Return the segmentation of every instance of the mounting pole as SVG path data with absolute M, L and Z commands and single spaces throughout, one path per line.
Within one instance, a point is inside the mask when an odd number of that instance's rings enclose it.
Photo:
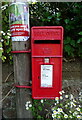
M 29 26 L 29 8 L 27 3 L 23 0 L 22 1 L 20 0 L 13 0 L 15 1 L 10 4 L 10 26 L 12 41 L 12 50 L 16 52 L 15 53 L 13 52 L 12 51 L 13 55 L 14 69 L 14 79 L 16 86 L 15 85 L 16 89 L 16 104 L 17 118 L 32 118 L 32 114 L 30 110 L 26 110 L 25 105 L 27 101 L 31 101 L 31 89 L 30 87 L 26 88 L 23 87 L 25 86 L 29 86 L 31 78 L 31 64 L 30 60 L 31 62 L 31 57 L 30 52 L 24 52 L 25 51 L 29 51 L 30 47 Z M 22 87 L 19 86 L 24 86 Z M 23 52 L 21 52 L 22 50 Z M 20 87 L 17 87 L 18 86 Z

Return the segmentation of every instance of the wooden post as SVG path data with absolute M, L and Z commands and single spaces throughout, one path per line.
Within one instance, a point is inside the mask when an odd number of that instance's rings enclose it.
M 14 76 L 15 84 L 18 85 L 25 85 L 29 86 L 29 83 L 31 79 L 31 74 L 30 70 L 31 72 L 30 67 L 31 69 L 30 60 L 31 62 L 30 57 L 30 53 L 18 53 L 13 55 L 14 65 Z M 32 118 L 32 114 L 30 110 L 27 111 L 25 107 L 25 105 L 27 101 L 31 101 L 31 90 L 27 88 L 26 89 L 24 88 L 16 88 L 16 106 L 17 114 L 17 118 Z M 29 49 L 29 42 L 31 41 L 27 40 L 29 41 L 19 42 L 12 42 L 12 46 L 13 50 L 17 51 L 18 50 L 25 50 Z
M 29 86 L 31 78 L 31 58 L 30 53 L 13 53 L 14 70 L 14 80 L 16 85 L 21 86 Z M 27 101 L 31 101 L 31 89 L 27 88 L 16 88 L 16 106 L 17 114 L 17 118 L 23 118 L 21 119 L 26 118 L 32 118 L 32 114 L 30 110 L 26 110 L 26 109 L 25 105 Z M 23 12 L 21 13 L 20 14 L 21 8 L 18 9 L 17 10 L 16 12 L 20 9 L 19 13 L 17 14 L 17 12 L 15 16 L 15 13 L 13 13 L 13 9 L 10 15 L 13 15 L 14 15 L 14 19 L 13 20 L 13 16 L 10 16 L 10 20 L 14 23 L 12 24 L 11 22 L 11 25 L 13 25 L 11 33 L 12 35 L 14 32 L 14 35 L 18 33 L 16 33 L 18 29 L 20 30 L 18 31 L 20 35 L 20 32 L 22 36 L 22 33 L 21 33 L 20 29 L 22 29 L 22 27 L 19 29 L 19 27 L 17 28 L 16 29 L 17 25 L 20 26 L 20 24 L 24 24 L 25 25 L 27 24 L 29 26 L 28 24 L 29 18 L 27 16 L 28 13 L 26 13 L 26 7 L 25 7 L 21 10 L 24 10 L 24 15 L 26 16 L 24 18 L 21 18 L 23 16 L 23 14 L 22 16 Z M 14 39 L 12 42 L 12 50 L 15 51 L 27 51 L 30 47 L 30 39 L 24 40 L 26 39 L 22 39 L 22 37 L 19 35 L 18 38 L 16 39 L 15 40 L 16 36 L 14 36 Z M 20 20 L 19 17 L 23 20 L 25 19 L 26 20 L 21 22 L 23 23 L 20 23 Z M 19 2 L 20 4 L 21 0 L 15 0 L 15 2 Z M 26 30 L 25 35 L 27 34 L 27 36 L 23 37 L 24 38 L 28 36 L 27 31 Z M 23 32 L 23 34 L 26 29 L 27 28 L 25 28 Z M 16 10 L 17 5 L 15 8 Z M 20 17 L 16 16 L 18 15 L 20 15 L 18 16 Z M 19 21 L 14 21 L 17 20 Z M 26 19 L 28 18 L 28 20 Z M 13 26 L 15 25 L 15 27 Z M 13 28 L 14 27 L 14 30 Z M 24 36 L 24 33 L 23 35 Z M 12 36 L 13 38 L 13 35 Z
M 2 61 L 0 57 L 0 120 L 2 119 Z

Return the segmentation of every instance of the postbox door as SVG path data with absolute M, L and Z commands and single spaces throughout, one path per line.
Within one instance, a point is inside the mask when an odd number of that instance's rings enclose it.
M 32 61 L 34 71 L 33 69 L 32 74 L 33 72 L 32 78 L 33 82 L 32 87 L 33 89 L 32 94 L 33 92 L 32 97 L 35 99 L 39 99 L 48 98 L 53 99 L 58 96 L 59 98 L 59 92 L 57 92 L 61 90 L 61 75 L 62 77 L 61 70 L 61 66 L 62 62 L 61 59 L 57 58 L 50 58 L 50 62 L 49 64 L 45 64 L 44 61 L 45 58 L 33 58 L 33 63 Z

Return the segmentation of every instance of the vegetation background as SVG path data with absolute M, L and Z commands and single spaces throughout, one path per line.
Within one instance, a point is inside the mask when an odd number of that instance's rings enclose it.
M 36 2 L 38 3 L 33 3 L 29 4 L 30 12 L 30 29 L 33 26 L 63 26 L 64 28 L 64 57 L 69 58 L 82 57 L 82 24 L 82 2 L 49 2 Z M 2 13 L 2 30 L 4 33 L 2 35 L 3 43 L 2 41 L 3 47 L 3 56 L 6 56 L 2 58 L 7 60 L 5 61 L 12 61 L 11 48 L 12 50 L 11 38 L 8 33 L 10 33 L 9 29 L 9 11 L 10 13 L 9 3 L 7 2 L 3 2 L 2 5 L 2 9 L 1 7 Z
M 30 11 L 29 9 L 30 15 L 30 28 L 33 26 L 63 26 L 64 28 L 64 56 L 66 59 L 75 58 L 82 58 L 82 23 L 82 12 L 81 14 L 82 8 L 82 2 L 79 3 L 75 2 L 77 3 L 68 2 L 64 3 L 50 2 L 40 3 L 42 2 L 38 2 L 36 3 L 30 3 L 29 5 Z M 12 56 L 11 52 L 12 48 L 12 44 L 10 32 L 9 23 L 9 11 L 10 13 L 9 3 L 7 2 L 3 2 L 2 4 L 0 14 L 2 11 L 2 30 L 0 33 L 1 37 L 2 36 L 0 44 L 0 56 L 2 57 L 3 61 L 12 63 Z M 34 100 L 33 103 L 32 110 L 33 108 L 33 113 L 36 119 L 37 118 L 41 118 L 41 115 L 45 116 L 46 115 L 51 117 L 49 112 L 47 111 L 44 112 L 44 115 L 43 113 L 43 109 L 48 110 L 47 107 L 50 108 L 51 104 L 52 101 L 44 101 L 44 103 L 38 100 Z M 1 56 L 1 54 L 3 50 L 3 54 Z M 64 67 L 67 68 L 67 66 Z M 5 70 L 7 71 L 6 68 Z M 37 106 L 37 111 L 36 109 Z M 70 73 L 72 73 L 71 71 Z M 73 87 L 72 89 L 74 89 Z M 75 118 L 73 119 L 75 120 Z M 76 68 L 77 70 L 77 67 Z M 68 75 L 68 72 L 67 73 Z M 75 81 L 74 82 L 75 84 Z

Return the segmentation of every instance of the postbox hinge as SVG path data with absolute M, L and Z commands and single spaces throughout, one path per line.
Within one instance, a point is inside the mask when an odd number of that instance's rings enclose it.
M 26 51 L 24 50 L 25 51 L 20 50 L 16 51 L 11 51 L 11 53 L 31 53 L 31 49 L 30 49 Z

